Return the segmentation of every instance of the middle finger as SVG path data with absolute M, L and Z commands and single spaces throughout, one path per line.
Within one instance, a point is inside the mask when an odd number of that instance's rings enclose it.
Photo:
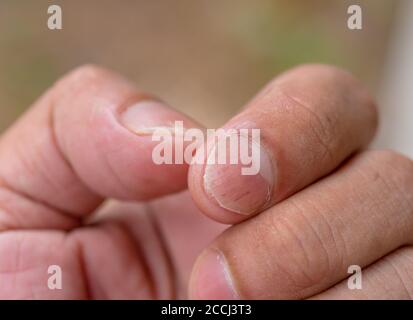
M 199 257 L 193 271 L 190 289 L 193 298 L 220 298 L 304 298 L 325 290 L 346 277 L 349 265 L 366 266 L 401 246 L 411 244 L 413 240 L 413 200 L 411 191 L 413 187 L 413 166 L 411 160 L 390 151 L 367 151 L 356 157 L 346 164 L 338 171 L 253 218 L 227 230 Z

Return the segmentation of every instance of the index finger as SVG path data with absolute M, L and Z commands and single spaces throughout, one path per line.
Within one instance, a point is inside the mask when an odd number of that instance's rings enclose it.
M 203 212 L 212 218 L 225 223 L 237 223 L 260 212 L 291 195 L 332 171 L 351 154 L 368 143 L 373 137 L 377 124 L 377 115 L 374 102 L 363 86 L 348 73 L 334 67 L 319 65 L 305 65 L 284 73 L 268 85 L 244 110 L 225 125 L 224 129 L 237 128 L 260 129 L 260 140 L 258 144 L 251 141 L 249 149 L 260 149 L 256 154 L 258 159 L 254 159 L 254 152 L 252 160 L 260 164 L 258 173 L 254 175 L 246 175 L 242 173 L 243 162 L 220 164 L 212 163 L 195 164 L 191 166 L 189 176 L 189 185 L 194 199 Z

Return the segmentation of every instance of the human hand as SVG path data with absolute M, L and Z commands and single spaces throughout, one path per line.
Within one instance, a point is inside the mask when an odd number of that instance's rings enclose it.
M 240 175 L 240 165 L 196 165 L 190 168 L 189 185 L 193 198 L 202 211 L 215 220 L 235 224 L 216 239 L 197 260 L 191 279 L 190 292 L 192 298 L 300 299 L 304 298 L 323 299 L 385 299 L 393 298 L 404 299 L 413 297 L 413 166 L 410 159 L 391 151 L 363 150 L 373 136 L 377 121 L 375 105 L 360 83 L 341 70 L 325 66 L 310 65 L 296 68 L 275 79 L 241 113 L 226 124 L 225 128 L 244 127 L 261 128 L 261 170 L 259 176 Z M 350 290 L 347 281 L 349 267 L 355 265 L 362 268 L 362 290 Z
M 152 141 L 150 131 L 155 126 L 165 126 L 180 119 L 189 127 L 197 126 L 194 122 L 139 90 L 122 78 L 110 72 L 94 66 L 84 66 L 75 70 L 58 82 L 15 124 L 0 139 L 0 298 L 13 299 L 27 298 L 46 299 L 125 299 L 186 298 L 189 275 L 195 256 L 225 227 L 201 215 L 194 205 L 187 191 L 159 199 L 160 197 L 186 188 L 188 165 L 156 166 L 152 159 L 152 150 L 156 142 Z M 62 273 L 62 290 L 50 290 L 48 286 L 48 268 L 52 265 L 60 266 Z M 118 199 L 104 202 L 106 198 Z
M 413 180 L 411 160 L 387 151 L 364 151 L 342 165 L 343 161 L 368 143 L 375 129 L 375 108 L 359 83 L 345 73 L 329 67 L 307 66 L 296 69 L 277 79 L 252 101 L 247 109 L 228 123 L 227 127 L 245 123 L 261 129 L 263 148 L 269 154 L 260 176 L 238 176 L 239 167 L 221 169 L 193 165 L 189 177 L 191 195 L 201 210 L 214 219 L 235 225 L 219 236 L 197 261 L 190 285 L 190 297 L 195 298 L 281 298 L 388 297 L 407 297 L 411 288 L 411 250 L 408 246 L 394 250 L 410 243 Z M 153 146 L 148 129 L 167 125 L 176 120 L 183 120 L 186 128 L 196 126 L 193 121 L 157 103 L 117 76 L 91 66 L 78 69 L 62 80 L 40 99 L 29 113 L 5 134 L 0 143 L 1 214 L 0 257 L 8 257 L 0 261 L 0 296 L 7 298 L 163 298 L 184 297 L 193 260 L 201 249 L 224 228 L 201 216 L 187 192 L 153 200 L 186 187 L 187 165 L 155 166 L 151 156 Z M 363 290 L 348 290 L 344 281 L 350 264 L 365 266 Z M 63 290 L 47 289 L 47 266 L 60 265 L 65 279 Z M 122 200 L 97 209 L 106 197 Z M 149 200 L 153 201 L 137 204 L 124 201 Z M 222 261 L 228 264 L 227 272 L 222 272 Z M 138 101 L 145 102 L 126 110 Z M 202 182 L 206 171 L 208 183 Z

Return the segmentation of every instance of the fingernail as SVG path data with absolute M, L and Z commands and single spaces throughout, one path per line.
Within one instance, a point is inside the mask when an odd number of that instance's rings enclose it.
M 174 134 L 183 134 L 184 128 L 183 126 L 181 132 L 178 132 L 174 122 L 177 121 L 182 121 L 187 125 L 190 121 L 183 117 L 180 113 L 175 111 L 159 101 L 151 100 L 142 100 L 136 103 L 135 103 L 128 107 L 120 114 L 120 123 L 133 133 L 141 136 L 152 135 L 155 131 L 164 130 Z
M 206 300 L 210 299 L 229 300 L 241 299 L 235 289 L 232 277 L 229 271 L 226 259 L 220 251 L 213 249 L 209 249 L 200 257 L 195 268 L 195 273 L 191 285 L 190 297 L 194 299 Z
M 236 165 L 228 162 L 224 164 L 213 163 L 213 161 L 208 161 L 205 167 L 204 180 L 204 186 L 206 193 L 215 200 L 219 206 L 232 212 L 244 215 L 250 215 L 263 209 L 270 200 L 273 188 L 275 176 L 273 170 L 272 162 L 264 147 L 259 143 L 243 135 L 239 135 L 239 144 L 243 143 L 247 143 L 252 162 L 259 163 L 259 169 L 257 173 L 252 175 L 243 174 L 242 168 L 246 166 L 239 161 Z M 210 152 L 208 156 L 208 160 L 212 157 L 216 157 L 216 148 L 214 147 Z

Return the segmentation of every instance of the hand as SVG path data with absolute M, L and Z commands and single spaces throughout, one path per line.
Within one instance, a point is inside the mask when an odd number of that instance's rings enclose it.
M 93 66 L 84 66 L 70 73 L 51 88 L 0 140 L 0 298 L 63 299 L 107 298 L 122 299 L 182 298 L 186 296 L 190 271 L 196 256 L 224 227 L 201 215 L 194 205 L 187 191 L 157 200 L 157 198 L 186 188 L 188 165 L 156 166 L 152 159 L 152 150 L 155 144 L 148 133 L 155 126 L 165 126 L 176 120 L 182 120 L 187 127 L 197 126 L 192 121 L 167 107 L 163 103 L 140 91 L 117 75 Z M 62 273 L 62 290 L 50 290 L 48 268 L 52 265 L 60 266 Z M 119 200 L 102 203 L 106 198 L 115 198 Z
M 192 197 L 204 213 L 217 220 L 236 224 L 218 237 L 197 260 L 190 286 L 190 296 L 194 298 L 286 298 L 383 297 L 390 292 L 395 297 L 406 297 L 413 284 L 409 276 L 411 249 L 398 247 L 409 244 L 411 231 L 412 167 L 410 160 L 390 152 L 376 151 L 362 152 L 337 170 L 341 163 L 370 140 L 375 128 L 375 108 L 361 86 L 345 73 L 328 67 L 310 66 L 296 69 L 277 79 L 252 101 L 247 109 L 228 123 L 227 127 L 248 123 L 261 129 L 264 154 L 261 175 L 241 177 L 238 166 L 228 168 L 197 166 L 191 168 L 189 180 Z M 78 69 L 56 84 L 0 141 L 1 212 L 0 257 L 8 257 L 0 259 L 0 296 L 6 298 L 163 298 L 184 297 L 192 264 L 200 249 L 223 230 L 222 226 L 202 217 L 187 192 L 143 203 L 144 200 L 153 199 L 186 188 L 186 165 L 154 166 L 151 155 L 154 144 L 147 133 L 154 127 L 167 126 L 175 120 L 183 120 L 186 128 L 196 126 L 194 122 L 137 90 L 123 79 L 106 71 L 91 66 Z M 363 290 L 347 290 L 345 279 L 350 264 L 364 266 Z M 47 286 L 47 269 L 49 265 L 61 265 L 64 279 L 63 290 L 49 290 Z M 106 197 L 141 203 L 112 202 L 99 207 Z
M 311 65 L 297 68 L 275 79 L 241 113 L 226 124 L 226 128 L 245 126 L 261 128 L 261 170 L 259 176 L 240 175 L 240 165 L 197 165 L 190 168 L 189 184 L 194 200 L 204 213 L 216 220 L 235 224 L 218 237 L 201 255 L 196 262 L 190 284 L 190 293 L 193 298 L 289 299 L 304 298 L 322 299 L 413 298 L 413 164 L 411 160 L 391 151 L 368 151 L 363 149 L 373 136 L 377 121 L 375 105 L 363 87 L 348 74 L 335 68 Z M 348 270 L 353 264 L 362 267 L 362 290 L 350 290 L 347 285 Z

